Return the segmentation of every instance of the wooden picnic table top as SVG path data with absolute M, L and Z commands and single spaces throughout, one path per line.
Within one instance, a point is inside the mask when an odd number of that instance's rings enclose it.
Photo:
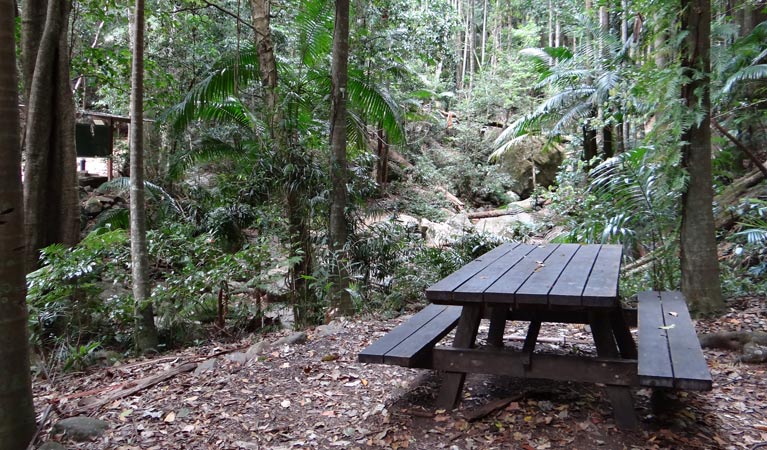
M 506 243 L 479 257 L 427 289 L 426 296 L 431 302 L 441 304 L 466 305 L 481 303 L 507 304 L 519 307 L 532 306 L 560 307 L 613 308 L 618 306 L 618 286 L 622 249 L 621 245 L 577 244 L 556 244 L 536 245 L 516 243 Z

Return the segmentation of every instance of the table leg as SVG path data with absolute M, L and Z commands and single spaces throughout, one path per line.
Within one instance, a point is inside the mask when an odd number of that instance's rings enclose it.
M 610 312 L 610 320 L 612 329 L 622 358 L 627 359 L 638 359 L 637 347 L 623 313 L 620 309 L 616 309 Z
M 531 365 L 532 355 L 534 351 L 541 326 L 541 320 L 535 317 L 535 320 L 531 321 L 529 325 L 527 334 L 523 346 L 522 353 L 526 355 L 526 361 L 523 365 L 528 368 Z
M 598 356 L 609 358 L 616 358 L 620 357 L 620 353 L 616 344 L 616 337 L 613 332 L 613 324 L 609 313 L 605 312 L 595 312 L 590 314 L 590 324 L 596 347 Z M 620 386 L 606 385 L 605 389 L 612 406 L 616 421 L 619 427 L 625 429 L 636 429 L 638 425 L 637 418 L 630 390 L 628 386 Z
M 455 338 L 453 344 L 453 348 L 470 348 L 474 345 L 480 321 L 482 317 L 482 304 L 464 306 L 461 315 L 457 328 Z M 437 400 L 437 407 L 447 409 L 453 409 L 460 398 L 466 375 L 466 373 L 460 372 L 446 372 L 443 380 Z
M 508 305 L 500 304 L 494 304 L 490 306 L 490 326 L 487 341 L 489 346 L 496 347 L 503 347 L 503 338 L 509 307 Z

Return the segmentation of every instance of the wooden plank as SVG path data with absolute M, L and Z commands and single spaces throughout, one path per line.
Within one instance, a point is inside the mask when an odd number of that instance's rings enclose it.
M 667 332 L 663 318 L 663 310 L 659 293 L 654 291 L 638 293 L 638 374 L 640 385 L 654 387 L 673 387 L 673 372 L 668 344 Z
M 483 307 L 479 304 L 464 306 L 461 315 L 453 344 L 453 348 L 464 349 L 471 349 L 474 345 L 479 326 L 483 312 Z M 460 399 L 467 371 L 448 371 L 445 375 L 437 399 L 437 403 L 438 407 L 446 409 L 453 409 Z
M 512 250 L 520 244 L 506 243 L 486 253 L 474 260 L 470 262 L 455 272 L 426 289 L 426 297 L 432 301 L 441 301 L 452 300 L 453 296 L 453 291 L 490 264 L 508 252 Z
M 574 255 L 549 293 L 549 304 L 554 305 L 582 305 L 582 294 L 597 256 L 601 247 L 597 245 L 582 245 Z
M 540 330 L 541 326 L 541 321 L 537 319 L 532 321 L 531 321 L 528 327 L 528 331 L 523 345 L 522 352 L 527 357 L 527 361 L 522 363 L 526 368 L 531 365 L 532 357 L 536 344 Z
M 548 299 L 549 293 L 573 256 L 580 246 L 576 244 L 562 244 L 545 259 L 543 266 L 536 268 L 530 276 L 525 282 L 517 291 L 515 295 L 515 300 L 516 304 L 548 304 Z M 580 291 L 575 298 L 580 305 Z
M 712 389 L 712 382 L 711 375 L 701 348 L 684 296 L 678 291 L 661 292 L 660 297 L 663 310 L 663 316 L 667 329 L 669 348 L 674 376 L 674 387 L 681 389 L 708 390 Z
M 582 300 L 584 306 L 593 306 L 600 307 L 615 306 L 618 299 L 618 285 L 622 251 L 622 246 L 618 245 L 602 245 L 589 277 L 583 293 Z
M 507 318 L 509 311 L 509 306 L 505 304 L 496 304 L 494 305 L 489 305 L 490 315 L 490 324 L 487 341 L 489 345 L 496 347 L 503 347 L 503 337 Z
M 422 361 L 418 367 L 453 372 L 481 373 L 498 375 L 515 376 L 522 378 L 609 384 L 619 386 L 637 386 L 636 360 L 628 360 L 608 358 L 597 358 L 567 355 L 558 355 L 547 353 L 537 353 L 532 355 L 532 364 L 526 369 L 524 365 L 528 356 L 518 351 L 507 349 L 459 349 L 439 346 L 432 349 L 430 360 Z
M 358 361 L 362 363 L 383 363 L 385 354 L 398 345 L 404 340 L 447 308 L 446 306 L 430 304 L 409 319 L 392 330 L 358 354 Z
M 408 367 L 412 367 L 419 358 L 432 349 L 434 345 L 450 332 L 457 325 L 461 312 L 461 307 L 453 306 L 448 306 L 431 320 L 419 328 L 399 344 L 387 352 L 384 356 L 383 363 Z
M 621 308 L 615 308 L 609 312 L 610 323 L 622 358 L 629 359 L 637 359 L 638 356 L 636 344 L 631 333 L 630 328 L 623 309 Z
M 523 260 L 526 255 L 533 251 L 536 247 L 532 245 L 525 244 L 521 244 L 493 262 L 475 275 L 454 291 L 454 299 L 459 299 L 465 301 L 482 301 L 486 289 L 507 272 L 511 270 L 516 270 L 516 265 Z
M 507 272 L 488 288 L 485 291 L 484 298 L 486 302 L 509 303 L 514 302 L 516 292 L 534 272 L 536 269 L 541 268 L 546 258 L 556 250 L 559 245 L 548 245 L 546 246 L 539 246 L 529 253 L 517 264 L 513 270 Z
M 620 353 L 617 345 L 609 315 L 611 312 L 600 311 L 590 312 L 590 319 L 591 329 L 597 351 L 597 355 L 601 358 L 614 358 L 619 357 Z M 617 386 L 607 382 L 605 389 L 613 409 L 614 417 L 619 428 L 626 429 L 636 429 L 638 426 L 638 420 L 629 388 L 625 386 Z

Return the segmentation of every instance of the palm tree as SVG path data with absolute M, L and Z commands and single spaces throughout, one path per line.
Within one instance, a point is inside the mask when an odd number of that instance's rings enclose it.
M 620 125 L 626 114 L 621 105 L 622 99 L 615 96 L 619 86 L 626 82 L 622 66 L 629 62 L 629 51 L 634 40 L 630 39 L 624 44 L 611 35 L 584 24 L 583 29 L 594 30 L 594 41 L 601 42 L 601 48 L 583 44 L 575 54 L 565 47 L 531 48 L 522 50 L 521 54 L 532 58 L 541 80 L 535 88 L 540 89 L 547 88 L 552 92 L 532 112 L 521 117 L 505 129 L 495 141 L 496 150 L 492 157 L 498 158 L 527 138 L 542 134 L 550 138 L 570 133 L 575 125 L 580 124 L 583 142 L 583 159 L 587 161 L 598 155 L 597 132 L 600 127 L 603 134 L 603 154 L 606 159 L 614 155 L 612 131 L 614 125 Z M 590 122 L 601 122 L 597 126 Z
M 310 274 L 313 252 L 310 231 L 311 208 L 308 199 L 318 180 L 311 150 L 325 146 L 315 137 L 327 132 L 328 113 L 324 99 L 330 96 L 332 83 L 327 62 L 333 18 L 331 2 L 307 0 L 301 3 L 295 24 L 300 31 L 298 39 L 298 61 L 285 62 L 275 58 L 276 75 L 264 69 L 264 64 L 271 64 L 263 55 L 263 43 L 258 43 L 218 62 L 209 75 L 186 95 L 185 99 L 167 113 L 177 129 L 183 129 L 201 121 L 236 127 L 236 137 L 204 139 L 203 144 L 184 154 L 172 172 L 177 174 L 190 164 L 226 155 L 238 157 L 260 155 L 272 158 L 270 179 L 276 180 L 284 196 L 290 231 L 289 258 L 296 263 L 291 270 L 291 284 L 296 298 L 295 307 L 297 322 L 310 323 L 321 319 L 321 312 L 305 287 Z M 349 145 L 364 147 L 366 143 L 366 123 L 380 123 L 392 142 L 403 142 L 405 134 L 397 107 L 386 92 L 368 84 L 363 72 L 352 68 L 348 72 L 347 89 L 348 111 L 345 128 Z M 248 94 L 266 96 L 266 104 L 250 104 Z M 270 112 L 271 104 L 280 109 L 277 113 Z M 261 81 L 261 86 L 253 86 L 255 80 Z M 273 93 L 280 94 L 271 100 Z
M 7 69 L 0 71 L 0 115 L 3 119 L 0 125 L 0 206 L 0 259 L 3 263 L 0 267 L 0 337 L 0 426 L 0 450 L 11 450 L 26 448 L 36 428 L 31 386 L 27 330 L 27 312 L 25 298 L 24 209 L 20 174 L 21 156 L 19 145 L 19 117 L 15 58 L 14 27 L 14 2 L 10 0 L 0 0 L 0 58 L 8 64 Z

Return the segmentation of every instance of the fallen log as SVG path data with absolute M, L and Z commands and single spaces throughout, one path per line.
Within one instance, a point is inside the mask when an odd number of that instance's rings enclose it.
M 481 211 L 471 212 L 467 214 L 469 219 L 478 219 L 485 218 L 498 217 L 508 215 L 514 215 L 519 213 L 524 212 L 524 209 L 517 207 L 510 207 L 506 209 L 491 210 L 487 211 Z
M 168 370 L 159 374 L 147 377 L 131 383 L 127 383 L 118 390 L 110 391 L 109 394 L 99 398 L 90 397 L 85 399 L 85 404 L 75 409 L 72 414 L 82 414 L 101 407 L 114 401 L 139 392 L 145 389 L 172 378 L 179 374 L 192 371 L 197 367 L 197 363 L 186 363 Z
M 756 195 L 759 188 L 757 185 L 765 179 L 764 175 L 757 169 L 735 181 L 730 185 L 720 194 L 713 199 L 717 205 L 714 213 L 715 225 L 717 229 L 729 229 L 736 223 L 739 217 L 732 212 L 731 207 L 737 206 L 738 202 L 745 197 L 752 197 Z
M 446 189 L 440 186 L 439 185 L 436 189 L 444 194 L 446 198 L 458 211 L 462 211 L 465 205 L 462 201 L 455 196 Z

